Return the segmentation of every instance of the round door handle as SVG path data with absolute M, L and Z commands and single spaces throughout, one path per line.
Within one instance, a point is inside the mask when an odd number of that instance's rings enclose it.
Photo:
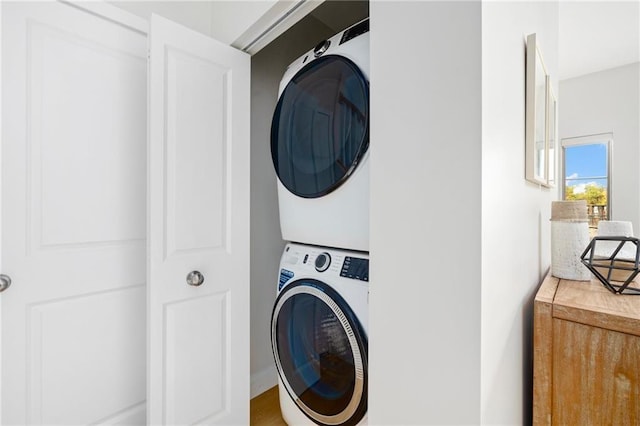
M 198 271 L 191 271 L 187 276 L 186 280 L 188 285 L 194 286 L 198 286 L 202 285 L 204 281 L 204 277 L 203 274 Z
M 10 287 L 11 283 L 11 279 L 9 276 L 2 274 L 0 274 L 0 292 L 2 292 L 6 290 Z

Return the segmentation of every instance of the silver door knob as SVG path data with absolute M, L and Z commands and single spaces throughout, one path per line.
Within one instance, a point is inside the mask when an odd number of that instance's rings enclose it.
M 0 274 L 0 292 L 2 292 L 9 288 L 11 284 L 11 279 L 9 276 L 2 274 Z
M 204 277 L 203 274 L 198 271 L 191 271 L 187 276 L 186 280 L 188 285 L 194 286 L 198 286 L 202 285 L 204 281 Z

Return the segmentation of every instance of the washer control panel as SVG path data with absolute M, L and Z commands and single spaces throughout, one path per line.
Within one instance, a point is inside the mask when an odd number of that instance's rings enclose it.
M 281 260 L 278 290 L 280 290 L 295 278 L 306 277 L 328 280 L 339 277 L 369 283 L 369 263 L 368 254 L 364 252 L 351 251 L 293 243 L 289 243 L 285 249 Z

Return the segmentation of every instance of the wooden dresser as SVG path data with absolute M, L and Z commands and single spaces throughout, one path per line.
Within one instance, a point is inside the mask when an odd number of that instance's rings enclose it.
M 534 382 L 533 425 L 640 425 L 640 296 L 614 295 L 595 279 L 589 282 L 563 280 L 547 275 L 537 294 L 534 303 Z

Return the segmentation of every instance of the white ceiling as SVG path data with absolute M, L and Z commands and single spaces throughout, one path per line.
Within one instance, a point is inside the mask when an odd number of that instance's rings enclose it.
M 559 76 L 560 80 L 620 66 L 640 61 L 640 0 L 614 1 L 581 1 L 561 0 L 559 6 Z

